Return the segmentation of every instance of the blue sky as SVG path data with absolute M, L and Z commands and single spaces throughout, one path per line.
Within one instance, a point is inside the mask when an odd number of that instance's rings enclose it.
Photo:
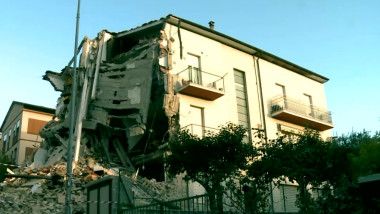
M 81 0 L 80 30 L 79 35 L 80 40 L 86 35 L 93 39 L 101 29 L 117 32 L 133 28 L 151 20 L 155 20 L 170 14 L 207 26 L 209 21 L 213 20 L 217 31 L 235 38 L 264 50 L 329 78 L 331 80 L 325 84 L 328 109 L 332 112 L 334 125 L 333 134 L 340 135 L 355 131 L 369 130 L 373 133 L 380 130 L 380 1 L 374 0 L 359 1 L 355 0 L 245 0 L 224 1 L 220 0 L 189 0 L 174 1 L 170 0 L 140 1 L 114 0 Z M 13 100 L 55 108 L 56 101 L 59 95 L 48 82 L 41 79 L 46 70 L 60 71 L 73 56 L 77 0 L 54 1 L 38 0 L 19 0 L 0 2 L 0 122 L 2 122 Z

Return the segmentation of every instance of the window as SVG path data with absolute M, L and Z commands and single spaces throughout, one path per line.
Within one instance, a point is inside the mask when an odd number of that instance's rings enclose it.
M 204 109 L 200 107 L 192 106 L 190 106 L 191 109 L 190 118 L 192 118 L 192 125 L 190 132 L 191 130 L 192 134 L 197 135 L 200 137 L 204 136 L 204 130 L 205 126 L 204 121 Z
M 309 116 L 314 117 L 313 103 L 312 96 L 307 94 L 304 94 L 304 100 L 306 101 L 304 101 L 306 105 L 306 114 Z
M 275 87 L 276 92 L 276 96 L 282 96 L 283 98 L 283 105 L 285 106 L 280 106 L 286 109 L 288 108 L 288 103 L 286 97 L 286 91 L 285 86 L 277 83 L 274 85 L 276 85 L 276 89 Z
M 295 128 L 285 125 L 281 124 L 277 124 L 277 131 L 283 134 L 299 134 L 303 132 L 302 130 Z
M 25 150 L 25 157 L 24 155 L 25 159 L 29 156 L 33 154 L 34 150 L 34 148 L 30 147 L 26 147 Z
M 323 195 L 323 190 L 319 188 L 313 188 L 312 191 L 312 196 L 314 200 L 315 200 L 319 199 L 317 198 Z
M 281 199 L 283 206 L 283 207 L 282 211 L 287 212 L 294 212 L 292 213 L 298 212 L 298 209 L 296 205 L 296 200 L 298 192 L 297 187 L 298 186 L 288 185 L 280 185 L 281 191 Z
M 17 143 L 19 135 L 20 120 L 15 124 L 14 129 L 13 144 L 13 145 Z
M 197 56 L 189 54 L 187 58 L 187 60 L 189 67 L 189 71 L 188 75 L 189 81 L 197 84 L 201 84 L 201 80 L 200 65 L 200 58 Z
M 4 154 L 7 149 L 7 134 L 4 134 L 3 138 L 2 153 Z
M 47 121 L 38 120 L 36 119 L 30 119 L 32 118 L 28 119 L 28 124 L 27 133 L 29 134 L 33 134 L 38 135 L 40 130 L 44 127 L 47 122 Z
M 11 130 L 10 128 L 8 136 L 9 138 L 8 142 L 9 140 L 8 144 L 8 148 L 6 149 L 9 149 L 11 147 L 12 143 L 11 144 L 12 140 L 11 142 L 12 137 L 11 139 L 12 133 L 12 128 Z
M 240 71 L 235 70 L 234 73 L 235 83 L 235 87 L 237 106 L 238 120 L 238 124 L 243 126 L 249 130 L 250 130 L 249 110 L 248 105 L 247 91 L 246 86 L 245 73 Z M 249 138 L 251 138 L 251 132 L 249 131 L 248 130 Z
M 283 95 L 281 96 L 286 97 L 286 93 L 285 86 L 280 84 L 276 83 L 276 96 L 279 95 Z
M 13 163 L 17 164 L 18 155 L 17 150 L 17 146 L 14 150 L 12 158 Z

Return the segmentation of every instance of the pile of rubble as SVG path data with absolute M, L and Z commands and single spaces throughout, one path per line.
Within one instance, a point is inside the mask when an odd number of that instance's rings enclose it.
M 66 176 L 66 163 L 64 159 L 60 159 L 57 163 L 40 168 L 35 168 L 29 167 L 36 164 L 37 160 L 28 166 L 23 168 L 19 167 L 11 170 L 9 166 L 7 177 L 0 185 L 0 213 L 31 213 L 46 214 L 65 213 L 65 208 L 66 190 L 65 186 Z M 171 182 L 158 182 L 154 179 L 149 179 L 137 176 L 127 171 L 122 171 L 119 174 L 119 167 L 103 166 L 93 158 L 87 157 L 86 159 L 82 158 L 73 171 L 72 178 L 73 182 L 72 193 L 72 206 L 73 213 L 86 213 L 87 198 L 85 185 L 106 176 L 126 176 L 133 180 L 132 190 L 134 197 L 134 206 L 146 205 L 158 201 L 166 201 L 184 197 L 174 180 Z M 36 152 L 35 157 L 38 156 Z
M 1 183 L 0 202 L 0 213 L 36 213 L 45 214 L 64 213 L 65 209 L 65 199 L 66 195 L 65 191 L 64 182 L 66 170 L 66 164 L 60 163 L 53 166 L 49 166 L 41 169 L 28 170 L 26 171 L 19 168 L 12 171 L 8 168 L 8 174 L 6 179 Z M 74 185 L 72 193 L 73 197 L 72 205 L 74 213 L 83 213 L 85 204 L 83 203 L 86 199 L 85 192 L 80 182 L 77 178 L 73 180 Z

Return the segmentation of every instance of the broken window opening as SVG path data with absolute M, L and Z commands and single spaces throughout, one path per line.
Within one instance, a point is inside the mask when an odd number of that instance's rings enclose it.
M 111 75 L 113 76 L 108 76 L 109 79 L 119 79 L 124 77 L 126 75 Z
M 110 59 L 112 59 L 118 55 L 129 51 L 130 50 L 140 42 L 138 41 L 140 40 L 131 38 L 125 37 L 121 38 L 113 38 L 108 41 L 107 44 L 108 50 L 106 51 L 110 53 L 106 55 L 110 57 Z
M 154 159 L 156 160 L 144 163 L 140 166 L 140 175 L 149 179 L 156 179 L 157 182 L 165 181 L 165 171 L 163 162 L 163 158 L 160 158 L 160 160 Z
M 131 109 L 110 109 L 108 113 L 109 115 L 118 116 L 124 116 L 132 114 L 137 114 L 139 113 L 139 109 L 133 108 L 129 108 Z
M 109 119 L 110 121 L 109 125 L 112 127 L 121 128 L 125 128 L 125 126 L 123 122 L 123 119 L 121 118 L 111 118 Z
M 129 101 L 127 100 L 113 100 L 113 104 L 120 104 L 125 101 Z

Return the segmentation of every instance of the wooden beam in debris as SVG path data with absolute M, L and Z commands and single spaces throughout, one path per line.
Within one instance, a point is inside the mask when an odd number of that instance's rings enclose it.
M 133 159 L 134 163 L 138 165 L 141 164 L 150 162 L 158 159 L 163 158 L 164 151 L 159 149 L 155 151 L 147 154 L 143 154 L 135 156 Z
M 136 171 L 133 165 L 125 151 L 123 147 L 118 139 L 114 139 L 113 144 L 118 155 L 122 163 L 125 167 L 130 168 L 134 172 Z
M 59 140 L 63 146 L 67 149 L 68 145 L 67 142 L 68 141 L 63 138 L 57 133 L 55 133 L 54 135 L 58 140 L 59 138 Z
M 53 178 L 50 176 L 43 176 L 33 175 L 17 174 L 5 174 L 4 176 L 8 178 L 14 177 L 15 178 L 24 178 L 39 179 L 47 179 L 51 180 Z
M 100 143 L 102 146 L 104 150 L 104 152 L 109 163 L 112 163 L 112 161 L 109 151 L 109 141 L 107 136 L 101 135 L 101 143 Z

